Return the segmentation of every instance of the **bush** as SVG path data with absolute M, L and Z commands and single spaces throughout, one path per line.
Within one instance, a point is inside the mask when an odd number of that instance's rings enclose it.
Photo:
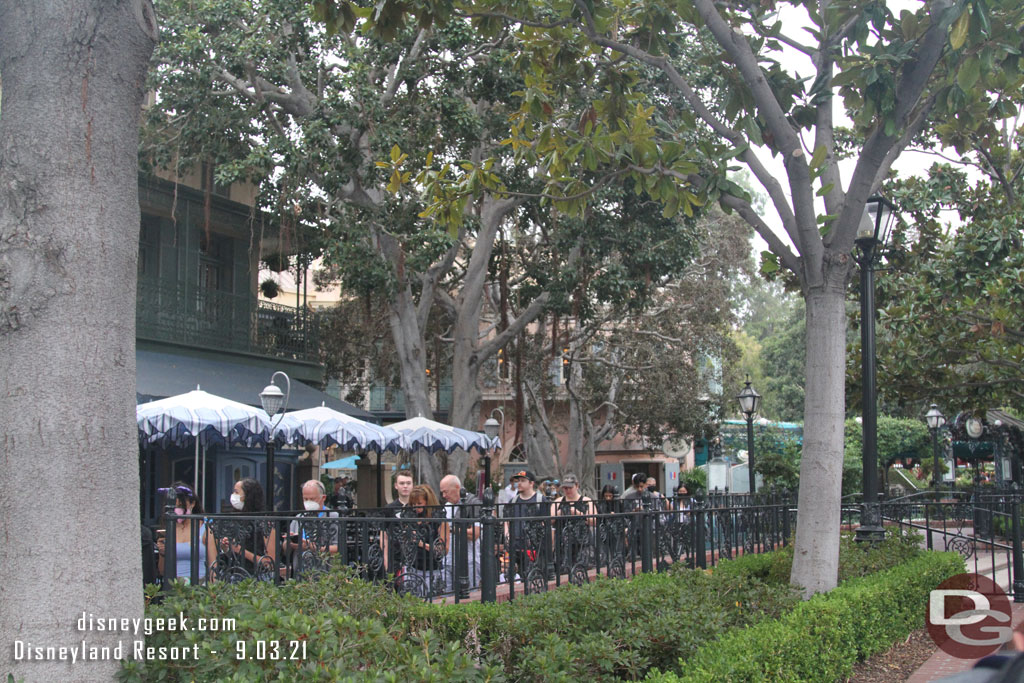
M 800 605 L 799 594 L 780 578 L 791 559 L 790 550 L 767 554 L 742 556 L 705 572 L 675 568 L 666 573 L 642 574 L 628 581 L 600 578 L 582 587 L 567 586 L 544 594 L 517 597 L 513 603 L 432 605 L 409 596 L 399 596 L 381 584 L 364 583 L 342 567 L 313 581 L 275 586 L 249 581 L 234 585 L 216 584 L 201 590 L 176 585 L 159 604 L 147 605 L 147 618 L 215 616 L 238 619 L 233 631 L 156 632 L 146 640 L 149 647 L 198 646 L 198 660 L 127 662 L 120 673 L 120 680 L 385 680 L 605 681 L 642 678 L 653 669 L 674 670 L 681 661 L 705 662 L 704 645 L 761 623 L 783 647 L 791 631 L 778 625 L 796 617 L 805 631 L 820 632 L 829 644 L 833 633 L 865 632 L 864 639 L 887 622 L 864 614 L 850 615 L 833 605 L 824 617 Z M 843 542 L 843 565 L 861 571 L 880 565 L 882 553 L 900 556 L 907 541 L 895 538 L 870 553 Z M 292 642 L 304 643 L 304 659 L 235 659 L 240 647 L 249 655 L 257 654 L 257 641 L 278 641 L 281 653 L 291 654 Z M 883 592 L 885 609 L 895 599 Z M 825 617 L 834 612 L 842 627 Z M 903 611 L 911 596 L 893 608 Z
M 814 596 L 780 619 L 762 622 L 748 628 L 736 630 L 701 648 L 694 657 L 678 662 L 678 670 L 684 673 L 651 674 L 647 679 L 667 682 L 688 681 L 834 681 L 848 678 L 855 662 L 888 649 L 915 629 L 921 627 L 929 592 L 945 579 L 964 571 L 963 559 L 955 553 L 923 553 L 908 562 L 874 575 L 854 578 L 830 592 Z

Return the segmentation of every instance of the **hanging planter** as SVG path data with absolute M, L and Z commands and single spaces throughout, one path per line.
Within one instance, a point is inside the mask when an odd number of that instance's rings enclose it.
M 272 253 L 263 258 L 263 262 L 268 269 L 274 272 L 281 272 L 287 270 L 290 266 L 290 262 L 288 257 L 280 253 Z
M 276 297 L 280 294 L 280 286 L 274 279 L 266 279 L 260 283 L 260 291 L 263 296 L 268 299 L 272 299 Z

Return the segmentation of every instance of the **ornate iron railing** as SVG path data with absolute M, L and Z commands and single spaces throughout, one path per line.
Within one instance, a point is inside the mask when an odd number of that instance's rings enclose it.
M 318 360 L 318 322 L 313 312 L 261 301 L 248 294 L 240 295 L 200 287 L 195 283 L 172 280 L 159 280 L 140 278 L 137 290 L 137 336 L 192 345 L 254 353 L 281 358 L 314 361 Z
M 641 572 L 662 571 L 674 564 L 704 568 L 740 554 L 764 552 L 784 546 L 790 536 L 795 512 L 788 499 L 761 497 L 736 506 L 717 506 L 702 498 L 644 498 L 633 501 L 519 504 L 496 506 L 475 505 L 424 509 L 418 518 L 411 508 L 325 512 L 319 516 L 308 513 L 280 513 L 273 515 L 216 515 L 192 517 L 194 533 L 188 545 L 166 544 L 164 579 L 186 578 L 195 583 L 252 579 L 275 582 L 308 579 L 336 564 L 349 565 L 365 580 L 386 581 L 396 590 L 425 598 L 494 600 L 499 593 L 513 599 L 517 594 L 541 592 L 565 583 L 584 584 L 598 575 L 624 578 Z M 173 534 L 176 517 L 168 512 L 166 534 Z

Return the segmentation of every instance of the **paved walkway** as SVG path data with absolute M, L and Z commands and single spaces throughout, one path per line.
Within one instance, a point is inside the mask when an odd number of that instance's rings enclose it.
M 937 648 L 935 653 L 913 674 L 907 679 L 907 683 L 926 683 L 947 676 L 971 669 L 977 660 L 956 658 Z M 969 562 L 968 571 L 976 571 L 992 578 L 1009 594 L 1009 573 L 1004 559 L 1000 557 L 996 559 L 996 565 L 993 572 L 991 555 L 987 560 L 987 572 L 985 567 L 986 558 L 978 557 L 977 569 L 972 568 Z M 1024 603 L 1011 603 L 1012 623 L 1014 630 L 1024 630 Z

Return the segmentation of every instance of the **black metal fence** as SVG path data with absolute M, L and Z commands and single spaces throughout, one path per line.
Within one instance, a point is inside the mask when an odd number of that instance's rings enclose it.
M 289 580 L 305 580 L 338 564 L 351 567 L 365 580 L 384 582 L 398 591 L 427 599 L 496 601 L 568 584 L 584 584 L 598 575 L 623 578 L 643 572 L 662 571 L 674 564 L 703 569 L 738 555 L 771 551 L 786 545 L 795 529 L 796 507 L 788 493 L 751 495 L 737 494 L 572 503 L 477 505 L 240 515 L 235 514 L 179 517 L 167 512 L 165 538 L 174 538 L 176 522 L 189 519 L 191 534 L 165 546 L 163 581 L 183 578 L 194 584 L 249 579 L 279 583 Z M 926 549 L 959 551 L 971 571 L 1010 588 L 1015 601 L 1024 603 L 1024 563 L 1022 547 L 1024 495 L 1014 490 L 994 493 L 930 492 L 881 502 L 884 525 L 918 532 Z M 842 504 L 842 527 L 850 531 L 858 527 L 861 509 L 857 503 Z
M 1022 555 L 1022 525 L 1021 514 L 1024 509 L 1024 495 L 1017 489 L 994 490 L 986 488 L 975 491 L 926 491 L 882 502 L 882 516 L 885 523 L 912 530 L 923 535 L 925 546 L 930 550 L 959 552 L 964 558 L 969 572 L 989 577 L 995 584 L 1008 587 L 1015 602 L 1024 602 L 1024 559 Z M 858 511 L 844 508 L 849 519 L 855 519 Z
M 233 514 L 178 517 L 168 511 L 163 536 L 179 541 L 164 546 L 164 580 L 184 579 L 194 584 L 249 579 L 272 582 L 307 579 L 337 564 L 350 566 L 365 580 L 386 582 L 395 589 L 427 599 L 490 600 L 543 591 L 567 583 L 584 584 L 598 575 L 624 578 L 641 572 L 662 571 L 676 562 L 702 569 L 739 554 L 769 551 L 784 546 L 792 533 L 795 510 L 788 497 L 731 495 L 630 500 L 462 506 L 239 515 Z M 189 519 L 190 534 L 176 531 L 176 523 Z

